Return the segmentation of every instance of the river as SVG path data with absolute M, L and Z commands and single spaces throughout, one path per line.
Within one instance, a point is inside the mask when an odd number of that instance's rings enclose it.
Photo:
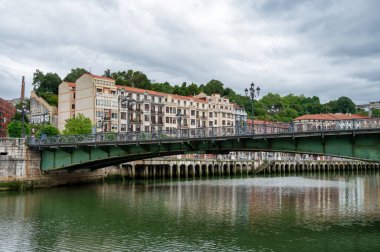
M 223 178 L 215 179 L 134 181 L 50 188 L 20 192 L 0 192 L 0 251 L 178 251 L 375 251 L 380 251 L 380 172 L 369 173 L 311 174 L 300 176 Z

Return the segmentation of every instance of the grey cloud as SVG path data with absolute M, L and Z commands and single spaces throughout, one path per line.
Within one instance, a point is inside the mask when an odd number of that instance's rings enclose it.
M 221 80 L 227 86 L 241 92 L 252 80 L 262 87 L 263 95 L 268 92 L 303 94 L 310 96 L 317 95 L 323 100 L 335 99 L 344 94 L 358 101 L 378 100 L 380 81 L 374 67 L 380 60 L 379 27 L 378 2 L 367 0 L 358 2 L 353 0 L 339 1 L 304 1 L 270 0 L 252 1 L 244 0 L 176 1 L 164 0 L 159 2 L 135 1 L 62 1 L 51 3 L 44 1 L 9 1 L 0 4 L 0 10 L 3 14 L 0 18 L 0 67 L 9 74 L 0 74 L 0 96 L 15 97 L 19 95 L 16 91 L 5 92 L 5 88 L 17 80 L 8 77 L 27 73 L 30 80 L 36 67 L 45 72 L 57 72 L 63 77 L 74 67 L 85 67 L 100 75 L 105 69 L 118 70 L 133 69 L 143 71 L 152 79 L 178 84 L 182 81 L 204 83 L 213 78 Z M 8 68 L 9 61 L 14 65 Z

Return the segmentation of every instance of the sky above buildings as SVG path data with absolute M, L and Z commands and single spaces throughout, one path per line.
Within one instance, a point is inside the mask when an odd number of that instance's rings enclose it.
M 26 0 L 0 0 L 0 90 L 0 97 L 7 99 L 20 97 L 21 75 L 26 77 L 27 92 L 31 92 L 33 73 L 37 68 L 45 72 L 56 72 L 63 78 L 72 68 L 83 67 L 100 76 L 108 67 L 112 71 L 132 69 L 142 71 L 153 81 L 180 84 L 184 82 L 202 84 L 216 78 L 240 94 L 252 82 L 259 85 L 264 95 L 268 92 L 311 96 L 316 95 L 324 102 L 347 95 L 357 103 L 380 100 L 380 1 L 376 0 L 254 0 L 180 0 L 127 0 L 56 0 L 52 1 Z

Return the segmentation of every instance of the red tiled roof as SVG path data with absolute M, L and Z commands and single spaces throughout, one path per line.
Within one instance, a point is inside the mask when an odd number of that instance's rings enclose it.
M 194 100 L 194 101 L 203 103 L 207 103 L 208 102 L 204 100 L 204 99 L 192 97 Z
M 114 81 L 114 79 L 108 77 L 95 75 L 90 73 L 86 73 L 83 75 L 88 75 L 94 78 L 107 80 Z
M 191 100 L 192 97 L 187 96 L 183 96 L 175 94 L 172 94 L 172 97 L 177 99 L 186 100 Z
M 168 94 L 159 92 L 156 91 L 143 89 L 131 87 L 126 86 L 116 85 L 118 89 L 124 89 L 125 91 L 137 93 L 145 93 L 145 92 L 151 95 L 161 96 L 165 96 Z
M 335 114 L 330 113 L 326 114 L 309 114 L 298 117 L 293 120 L 293 121 L 310 120 L 342 120 L 361 119 L 369 119 L 369 117 L 355 114 Z

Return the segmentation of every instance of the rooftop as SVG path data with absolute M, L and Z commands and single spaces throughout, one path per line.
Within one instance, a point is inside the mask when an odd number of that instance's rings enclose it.
M 362 119 L 369 119 L 369 117 L 356 114 L 344 114 L 338 113 L 336 114 L 330 113 L 326 114 L 309 114 L 298 117 L 294 119 L 293 120 L 293 121 L 310 120 L 343 120 Z

